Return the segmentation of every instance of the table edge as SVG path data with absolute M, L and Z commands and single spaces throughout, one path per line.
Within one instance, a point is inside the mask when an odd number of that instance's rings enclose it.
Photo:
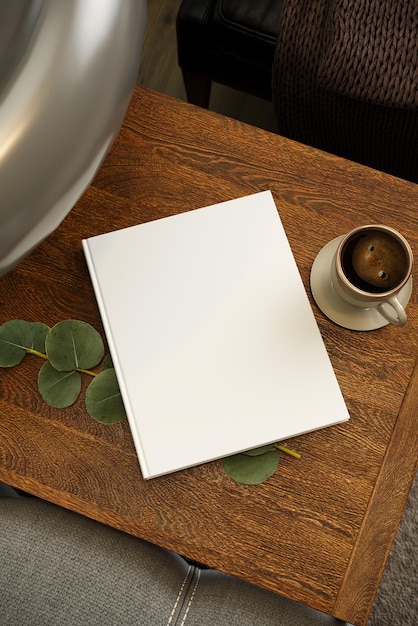
M 416 420 L 416 402 L 418 395 L 418 359 L 414 367 L 379 473 L 347 568 L 333 608 L 333 615 L 350 623 L 366 625 L 374 600 L 408 496 L 418 465 L 418 455 L 412 453 L 418 448 Z M 380 545 L 386 546 L 385 550 L 376 553 L 376 538 L 378 534 Z M 367 601 L 367 607 L 362 604 L 362 597 Z M 397 525 L 393 524 L 393 519 L 397 519 Z

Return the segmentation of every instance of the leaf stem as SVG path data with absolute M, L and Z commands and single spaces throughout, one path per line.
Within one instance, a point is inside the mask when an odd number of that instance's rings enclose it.
M 76 368 L 75 367 L 76 371 L 87 374 L 93 377 L 97 376 L 97 373 L 94 372 L 90 370 L 80 369 L 81 368 Z
M 29 353 L 42 358 L 46 360 L 48 360 L 48 359 L 47 355 L 34 349 L 26 348 L 27 353 Z
M 27 353 L 29 353 L 44 359 L 44 360 L 48 360 L 48 356 L 45 354 L 41 352 L 34 349 L 28 348 L 26 348 Z M 76 371 L 87 374 L 93 377 L 97 376 L 97 373 L 94 372 L 90 370 L 78 368 L 75 368 Z
M 301 457 L 302 456 L 298 453 L 280 444 L 274 444 L 277 449 L 297 459 L 300 459 Z

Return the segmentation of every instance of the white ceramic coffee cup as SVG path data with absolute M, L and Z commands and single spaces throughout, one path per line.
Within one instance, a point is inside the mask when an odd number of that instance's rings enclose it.
M 405 310 L 399 300 L 399 293 L 411 277 L 413 266 L 413 254 L 410 246 L 406 239 L 395 229 L 381 224 L 369 224 L 355 229 L 346 234 L 339 244 L 332 262 L 331 275 L 332 286 L 335 293 L 351 305 L 364 309 L 375 307 L 378 311 L 387 321 L 396 326 L 403 326 L 407 320 Z M 379 266 L 380 259 L 372 256 L 375 249 L 371 243 L 368 249 L 373 250 L 367 258 L 371 257 L 374 264 L 373 272 L 378 267 L 378 274 L 382 276 L 382 283 L 377 287 L 358 276 L 353 267 L 353 251 L 360 240 L 370 242 L 377 235 L 377 242 L 381 234 L 390 238 L 391 242 L 398 253 L 384 261 L 393 266 L 393 275 L 397 277 L 396 283 L 385 286 L 385 282 L 389 277 L 389 271 L 385 269 L 383 261 Z

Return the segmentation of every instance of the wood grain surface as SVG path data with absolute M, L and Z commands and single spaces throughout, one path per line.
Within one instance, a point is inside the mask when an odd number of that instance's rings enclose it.
M 70 409 L 50 409 L 38 396 L 36 382 L 40 364 L 37 358 L 28 354 L 20 366 L 0 371 L 0 480 L 75 511 L 358 625 L 365 624 L 417 465 L 418 452 L 416 414 L 418 392 L 417 349 L 418 310 L 416 286 L 407 310 L 409 320 L 404 328 L 387 327 L 367 333 L 344 330 L 325 318 L 311 298 L 308 275 L 317 252 L 331 239 L 365 223 L 384 223 L 403 232 L 418 257 L 417 186 L 332 156 L 237 121 L 211 113 L 145 89 L 136 89 L 122 130 L 92 184 L 59 228 L 14 270 L 0 280 L 0 324 L 15 317 L 52 325 L 68 317 L 88 321 L 104 335 L 81 246 L 82 238 L 268 189 L 272 192 L 351 416 L 349 422 L 292 439 L 286 443 L 303 455 L 299 461 L 282 454 L 280 466 L 272 478 L 260 486 L 242 486 L 227 478 L 218 461 L 149 481 L 142 479 L 127 422 L 105 427 L 88 416 L 81 397 Z

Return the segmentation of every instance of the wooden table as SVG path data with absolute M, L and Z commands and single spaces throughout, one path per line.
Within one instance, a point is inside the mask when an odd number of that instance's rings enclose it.
M 292 439 L 288 444 L 303 455 L 299 461 L 282 454 L 280 467 L 269 481 L 259 486 L 240 486 L 225 476 L 218 461 L 146 482 L 142 479 L 127 421 L 108 427 L 89 418 L 81 399 L 69 409 L 53 410 L 40 399 L 37 390 L 38 358 L 28 355 L 20 366 L 1 371 L 0 426 L 0 480 L 26 491 L 355 624 L 365 625 L 417 465 L 416 407 L 418 394 L 417 341 L 418 318 L 417 291 L 414 287 L 405 328 L 388 327 L 367 333 L 344 330 L 326 319 L 311 299 L 317 320 L 351 414 L 350 422 Z M 16 317 L 51 325 L 68 318 L 85 320 L 103 332 L 81 246 L 82 238 L 271 188 L 310 299 L 309 274 L 314 257 L 326 242 L 358 225 L 379 221 L 399 229 L 409 240 L 418 259 L 417 186 L 334 157 L 261 130 L 143 89 L 136 89 L 121 133 L 91 186 L 59 228 L 13 271 L 0 280 L 1 323 Z

